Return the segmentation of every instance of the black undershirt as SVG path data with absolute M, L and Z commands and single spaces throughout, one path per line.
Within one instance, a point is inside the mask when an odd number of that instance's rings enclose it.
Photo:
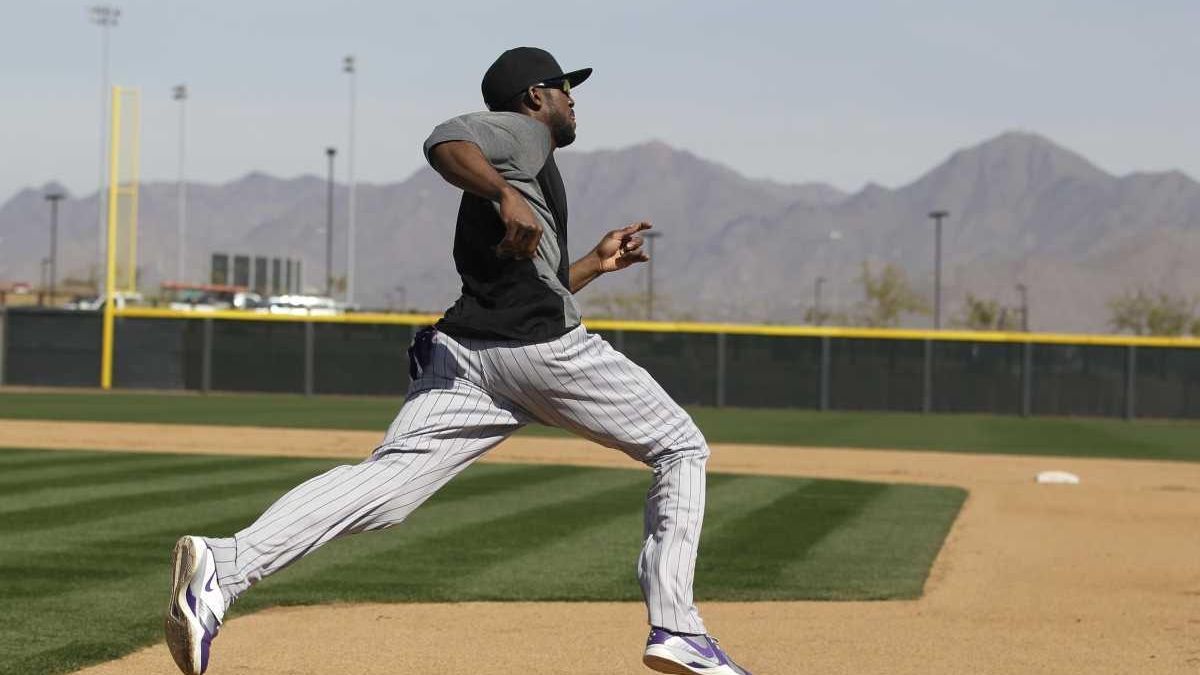
M 498 257 L 494 248 L 505 236 L 505 228 L 494 206 L 489 200 L 464 192 L 458 213 L 454 245 L 455 266 L 463 281 L 462 295 L 437 324 L 439 330 L 455 337 L 541 342 L 557 338 L 574 328 L 566 319 L 562 297 L 539 279 L 533 261 Z M 544 231 L 542 236 L 556 236 L 561 259 L 555 274 L 564 288 L 570 289 L 569 271 L 570 267 L 567 245 L 567 200 L 561 175 L 551 153 L 536 178 L 554 220 L 551 230 Z

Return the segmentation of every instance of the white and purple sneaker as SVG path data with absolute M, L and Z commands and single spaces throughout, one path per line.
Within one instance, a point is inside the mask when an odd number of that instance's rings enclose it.
M 751 675 L 748 671 L 736 664 L 723 650 L 716 639 L 710 636 L 686 635 L 675 634 L 659 628 L 652 628 L 648 639 L 643 661 L 646 666 L 658 672 L 676 675 Z
M 166 644 L 179 669 L 187 675 L 202 675 L 208 667 L 210 646 L 219 631 L 225 608 L 224 599 L 216 581 L 216 568 L 213 553 L 202 538 L 185 535 L 177 541 L 172 554 L 172 596 L 165 618 Z

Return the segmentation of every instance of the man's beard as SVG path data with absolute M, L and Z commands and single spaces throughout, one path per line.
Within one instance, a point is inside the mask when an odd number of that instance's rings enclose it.
M 552 119 L 551 132 L 556 147 L 560 148 L 568 146 L 575 140 L 576 136 L 575 126 L 569 116 L 557 112 Z

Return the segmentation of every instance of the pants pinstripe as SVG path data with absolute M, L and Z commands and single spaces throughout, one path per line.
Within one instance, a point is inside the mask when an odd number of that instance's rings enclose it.
M 443 333 L 433 333 L 405 402 L 382 443 L 363 463 L 337 467 L 304 483 L 281 497 L 253 524 L 230 538 L 207 540 L 215 553 L 219 581 L 228 603 L 259 580 L 279 570 L 332 539 L 348 534 L 380 529 L 402 522 L 414 509 L 475 460 L 526 424 L 534 421 L 563 428 L 605 446 L 620 450 L 653 469 L 653 480 L 646 499 L 644 543 L 638 562 L 638 573 L 651 625 L 685 633 L 706 633 L 693 601 L 692 581 L 705 504 L 705 465 L 710 450 L 696 425 L 648 373 L 581 326 L 555 341 L 534 344 L 451 338 Z

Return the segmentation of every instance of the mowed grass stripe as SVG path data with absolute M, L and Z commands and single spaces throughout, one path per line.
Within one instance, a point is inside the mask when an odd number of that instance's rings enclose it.
M 640 471 L 581 469 L 578 474 L 501 493 L 484 500 L 474 499 L 469 502 L 444 501 L 441 492 L 403 524 L 377 537 L 354 537 L 333 544 L 317 552 L 292 574 L 276 576 L 262 583 L 255 593 L 248 595 L 247 609 L 278 604 L 318 603 L 321 591 L 314 592 L 314 583 L 321 585 L 335 579 L 343 599 L 355 601 L 422 601 L 468 599 L 453 589 L 444 591 L 445 581 L 466 576 L 480 566 L 512 554 L 514 547 L 531 546 L 546 522 L 554 522 L 560 519 L 563 505 L 581 501 L 593 505 L 597 494 L 644 492 L 648 476 Z
M 583 513 L 573 521 L 565 523 L 566 531 L 560 526 L 552 539 L 544 538 L 528 549 L 517 547 L 502 558 L 492 559 L 490 563 L 455 581 L 455 592 L 460 596 L 496 600 L 512 599 L 513 589 L 533 589 L 536 593 L 526 599 L 549 601 L 635 600 L 641 598 L 636 575 L 636 563 L 642 545 L 643 511 L 639 497 L 646 491 L 639 486 L 620 492 L 609 492 L 599 496 L 613 499 L 598 513 Z
M 38 550 L 53 549 L 68 541 L 81 545 L 100 545 L 114 537 L 120 537 L 127 533 L 141 531 L 148 525 L 177 523 L 177 529 L 186 530 L 183 524 L 201 516 L 211 518 L 213 514 L 225 511 L 251 513 L 255 516 L 286 491 L 313 475 L 313 470 L 281 469 L 275 481 L 267 481 L 255 486 L 242 483 L 241 489 L 210 499 L 196 499 L 172 500 L 173 504 L 167 505 L 157 498 L 141 500 L 143 508 L 126 511 L 118 507 L 104 518 L 74 522 L 67 522 L 56 516 L 53 509 L 47 510 L 48 519 L 43 527 L 27 528 L 14 532 L 0 531 L 0 552 L 7 547 Z M 196 494 L 213 491 L 203 484 L 193 486 Z
M 113 641 L 104 639 L 106 631 L 93 631 L 91 635 L 92 639 L 79 639 L 64 645 L 58 645 L 15 657 L 13 660 L 0 664 L 0 675 L 19 675 L 65 673 L 74 671 L 89 665 L 115 660 L 128 653 L 125 640 Z M 151 642 L 147 631 L 140 631 L 137 637 L 147 644 Z M 4 653 L 3 645 L 0 641 L 0 653 Z
M 102 544 L 27 550 L 18 555 L 0 554 L 0 597 L 31 598 L 31 602 L 43 603 L 51 597 L 77 593 L 84 599 L 106 583 L 122 583 L 133 577 L 143 575 L 156 584 L 167 563 L 172 546 L 181 534 L 177 525 L 165 525 L 160 528 L 125 537 L 106 539 Z M 244 525 L 244 516 L 240 514 L 212 519 L 202 524 L 216 532 Z M 80 568 L 86 570 L 86 574 L 79 575 Z
M 577 600 L 640 599 L 640 589 L 636 582 L 637 560 L 643 544 L 644 499 L 649 483 L 648 478 L 639 490 L 623 496 L 623 509 L 607 518 L 595 520 L 586 513 L 570 522 L 570 528 L 555 540 L 533 549 L 515 552 L 505 560 L 497 562 L 461 581 L 463 594 L 490 597 L 499 589 L 524 586 L 536 588 L 538 600 Z M 796 481 L 772 482 L 753 477 L 711 474 L 708 478 L 708 516 L 734 514 L 754 507 L 763 492 L 768 495 Z M 547 569 L 559 574 L 548 574 Z
M 248 491 L 214 502 L 197 504 L 183 503 L 170 507 L 133 511 L 94 522 L 48 529 L 5 534 L 0 539 L 0 557 L 7 546 L 15 550 L 60 550 L 65 541 L 77 546 L 100 545 L 114 538 L 156 527 L 174 524 L 175 537 L 185 533 L 212 536 L 229 536 L 251 524 L 268 506 L 290 489 L 334 466 L 330 461 L 291 460 L 290 472 L 281 469 L 279 485 L 256 491 Z M 451 483 L 460 490 L 468 489 L 480 494 L 510 491 L 506 486 L 521 480 L 504 479 L 501 475 L 527 468 L 514 465 L 478 467 Z M 587 470 L 570 467 L 538 466 L 530 475 L 532 480 L 551 479 L 556 472 L 570 473 Z M 201 526 L 217 513 L 244 513 L 241 518 L 232 518 L 231 525 L 221 528 L 206 528 Z M 483 480 L 476 480 L 479 469 L 483 469 Z M 166 543 L 168 547 L 174 543 L 173 537 Z
M 106 578 L 135 575 L 141 570 L 157 574 L 165 564 L 171 546 L 180 534 L 190 532 L 227 535 L 250 524 L 254 518 L 281 491 L 261 489 L 248 492 L 236 502 L 222 501 L 196 509 L 164 518 L 156 511 L 129 510 L 131 514 L 137 514 L 137 520 L 126 519 L 116 531 L 126 536 L 105 536 L 102 546 L 72 537 L 64 541 L 69 544 L 47 549 L 28 547 L 18 552 L 15 548 L 0 548 L 0 563 L 4 563 L 6 572 L 0 583 L 10 593 L 21 584 L 18 572 L 44 577 L 39 571 L 53 564 L 72 563 L 95 573 L 91 583 L 101 582 Z M 540 484 L 587 471 L 570 467 L 504 465 L 485 472 L 464 476 L 456 482 L 456 489 L 448 492 L 446 502 L 476 500 L 496 492 L 517 489 L 524 483 Z M 63 545 L 64 540 L 43 537 L 43 541 L 53 541 Z M 234 515 L 212 516 L 223 511 L 233 511 Z M 289 486 L 300 481 L 287 478 Z
M 818 599 L 841 600 L 846 599 L 873 600 L 913 599 L 921 596 L 927 575 L 967 495 L 966 490 L 913 485 L 889 485 L 861 507 L 856 515 L 809 548 L 805 556 L 795 558 L 783 567 L 778 576 L 779 585 L 804 590 L 805 594 Z
M 59 527 L 73 527 L 126 514 L 182 506 L 201 509 L 221 500 L 260 490 L 283 490 L 291 487 L 299 477 L 288 472 L 281 475 L 280 466 L 269 465 L 252 468 L 228 468 L 199 474 L 164 478 L 153 483 L 153 489 L 145 489 L 132 493 L 121 485 L 104 485 L 92 493 L 76 494 L 76 498 L 96 493 L 100 496 L 13 510 L 0 511 L 0 541 L 8 534 Z M 214 480 L 200 486 L 199 481 L 210 475 Z
M 0 490 L 0 513 L 36 507 L 48 507 L 76 502 L 80 496 L 94 498 L 106 495 L 128 494 L 132 487 L 165 481 L 165 485 L 175 485 L 187 490 L 196 480 L 211 474 L 239 474 L 265 467 L 268 472 L 279 465 L 275 459 L 261 458 L 232 465 L 228 458 L 208 457 L 203 458 L 190 458 L 186 461 L 161 460 L 157 462 L 139 463 L 116 470 L 108 464 L 97 468 L 101 471 L 77 473 L 62 477 L 41 479 Z
M 50 451 L 42 450 L 35 456 L 19 455 L 19 459 L 7 462 L 2 465 L 4 470 L 2 477 L 18 476 L 25 471 L 36 471 L 48 469 L 59 469 L 70 464 L 78 469 L 82 469 L 90 465 L 100 465 L 112 462 L 135 464 L 145 457 L 133 454 L 100 453 L 92 452 L 78 452 L 58 450 Z M 0 450 L 0 454 L 7 454 L 8 450 Z
M 44 466 L 58 466 L 64 457 L 93 458 L 99 459 L 96 452 L 81 452 L 66 450 L 57 450 L 53 453 L 48 453 L 46 449 L 27 449 L 11 447 L 0 447 L 0 467 L 5 471 L 2 475 L 28 468 L 36 468 Z M 131 454 L 130 459 L 135 458 Z
M 47 561 L 55 559 L 88 560 L 89 568 L 95 565 L 104 566 L 104 561 L 146 549 L 159 559 L 165 559 L 176 539 L 183 534 L 194 533 L 211 536 L 228 536 L 248 526 L 265 508 L 285 491 L 276 489 L 249 490 L 235 498 L 191 508 L 190 504 L 166 510 L 130 510 L 129 514 L 117 519 L 110 519 L 88 529 L 98 529 L 100 537 L 94 540 L 75 535 L 63 537 L 51 532 L 22 540 L 19 546 L 0 547 L 0 562 L 17 561 L 32 567 L 38 567 L 38 556 Z M 540 466 L 524 472 L 520 465 L 503 465 L 495 472 L 463 476 L 459 481 L 461 498 L 520 487 L 524 481 L 535 482 L 550 480 L 567 472 L 574 473 L 582 470 L 569 467 Z M 309 477 L 305 470 L 293 480 L 285 477 L 289 487 Z M 131 564 L 129 559 L 114 564 L 118 567 Z
M 319 581 L 344 576 L 339 566 L 358 564 L 375 556 L 379 565 L 390 569 L 402 555 L 402 547 L 441 536 L 447 532 L 521 510 L 553 504 L 561 494 L 582 493 L 593 488 L 596 478 L 592 470 L 586 468 L 544 465 L 476 465 L 450 483 L 412 514 L 408 520 L 376 534 L 343 538 L 321 548 L 305 558 L 303 564 L 288 569 L 286 573 L 268 579 L 251 594 L 251 598 L 276 586 L 292 585 L 303 586 L 311 580 Z M 292 598 L 290 603 L 317 601 Z M 247 605 L 239 603 L 238 608 L 245 609 Z
M 111 455 L 104 459 L 103 455 L 91 461 L 84 461 L 75 453 L 61 453 L 65 455 L 54 463 L 43 464 L 35 467 L 24 467 L 0 472 L 0 495 L 15 494 L 17 490 L 29 491 L 31 486 L 42 484 L 52 485 L 59 480 L 63 485 L 72 480 L 93 478 L 99 481 L 108 474 L 121 476 L 131 472 L 157 466 L 179 467 L 212 461 L 215 457 L 186 457 L 190 462 L 179 463 L 180 455 Z
M 814 481 L 797 486 L 780 495 L 774 500 L 736 518 L 724 520 L 711 529 L 706 542 L 709 550 L 742 551 L 744 556 L 702 556 L 697 565 L 697 576 L 726 579 L 721 599 L 748 599 L 762 595 L 772 596 L 777 593 L 781 573 L 791 561 L 805 556 L 810 548 L 830 533 L 838 529 L 874 498 L 886 489 L 885 485 L 844 481 Z
M 133 529 L 137 534 L 103 539 L 103 545 L 72 540 L 73 546 L 26 550 L 19 556 L 0 552 L 0 597 L 11 596 L 46 597 L 75 590 L 82 584 L 58 583 L 55 590 L 55 580 L 71 579 L 64 565 L 88 569 L 88 577 L 78 581 L 92 586 L 144 573 L 150 576 L 161 574 L 172 545 L 181 534 L 194 532 L 223 536 L 229 535 L 251 524 L 253 517 L 247 518 L 245 506 L 240 506 L 234 515 L 223 515 L 214 519 L 210 510 L 201 512 L 208 520 L 171 519 L 155 528 L 148 523 Z M 496 472 L 464 477 L 463 486 L 449 501 L 478 501 L 497 491 L 519 489 L 524 485 L 539 485 L 582 470 L 565 467 L 523 467 L 511 465 Z M 256 498 L 265 502 L 271 496 L 257 493 Z
M 10 465 L 18 465 L 23 462 L 30 461 L 36 461 L 45 459 L 45 454 L 44 450 L 36 449 L 27 449 L 2 447 L 0 450 L 0 467 L 7 467 Z
M 553 561 L 540 554 L 582 532 L 616 521 L 632 524 L 633 529 L 625 531 L 635 543 L 646 486 L 640 476 L 635 476 L 625 484 L 606 490 L 559 501 L 547 517 L 521 512 L 478 525 L 462 533 L 479 542 L 469 558 L 457 558 L 447 575 L 445 569 L 435 570 L 428 580 L 432 592 L 448 599 L 478 598 L 485 600 L 544 600 L 550 598 L 540 580 L 548 575 L 570 574 L 574 587 L 573 599 L 594 600 L 626 597 L 637 588 L 628 583 L 631 561 L 612 565 L 597 575 L 579 575 L 580 559 L 593 555 L 593 551 L 575 547 L 568 559 Z M 515 557 L 542 558 L 540 563 L 518 567 L 509 564 Z M 506 578 L 477 580 L 502 567 L 511 572 Z M 531 517 L 536 526 L 529 527 Z
M 727 528 L 736 528 L 742 519 L 761 509 L 769 507 L 784 495 L 811 483 L 812 479 L 721 474 L 708 474 L 707 506 L 704 527 L 706 538 Z

